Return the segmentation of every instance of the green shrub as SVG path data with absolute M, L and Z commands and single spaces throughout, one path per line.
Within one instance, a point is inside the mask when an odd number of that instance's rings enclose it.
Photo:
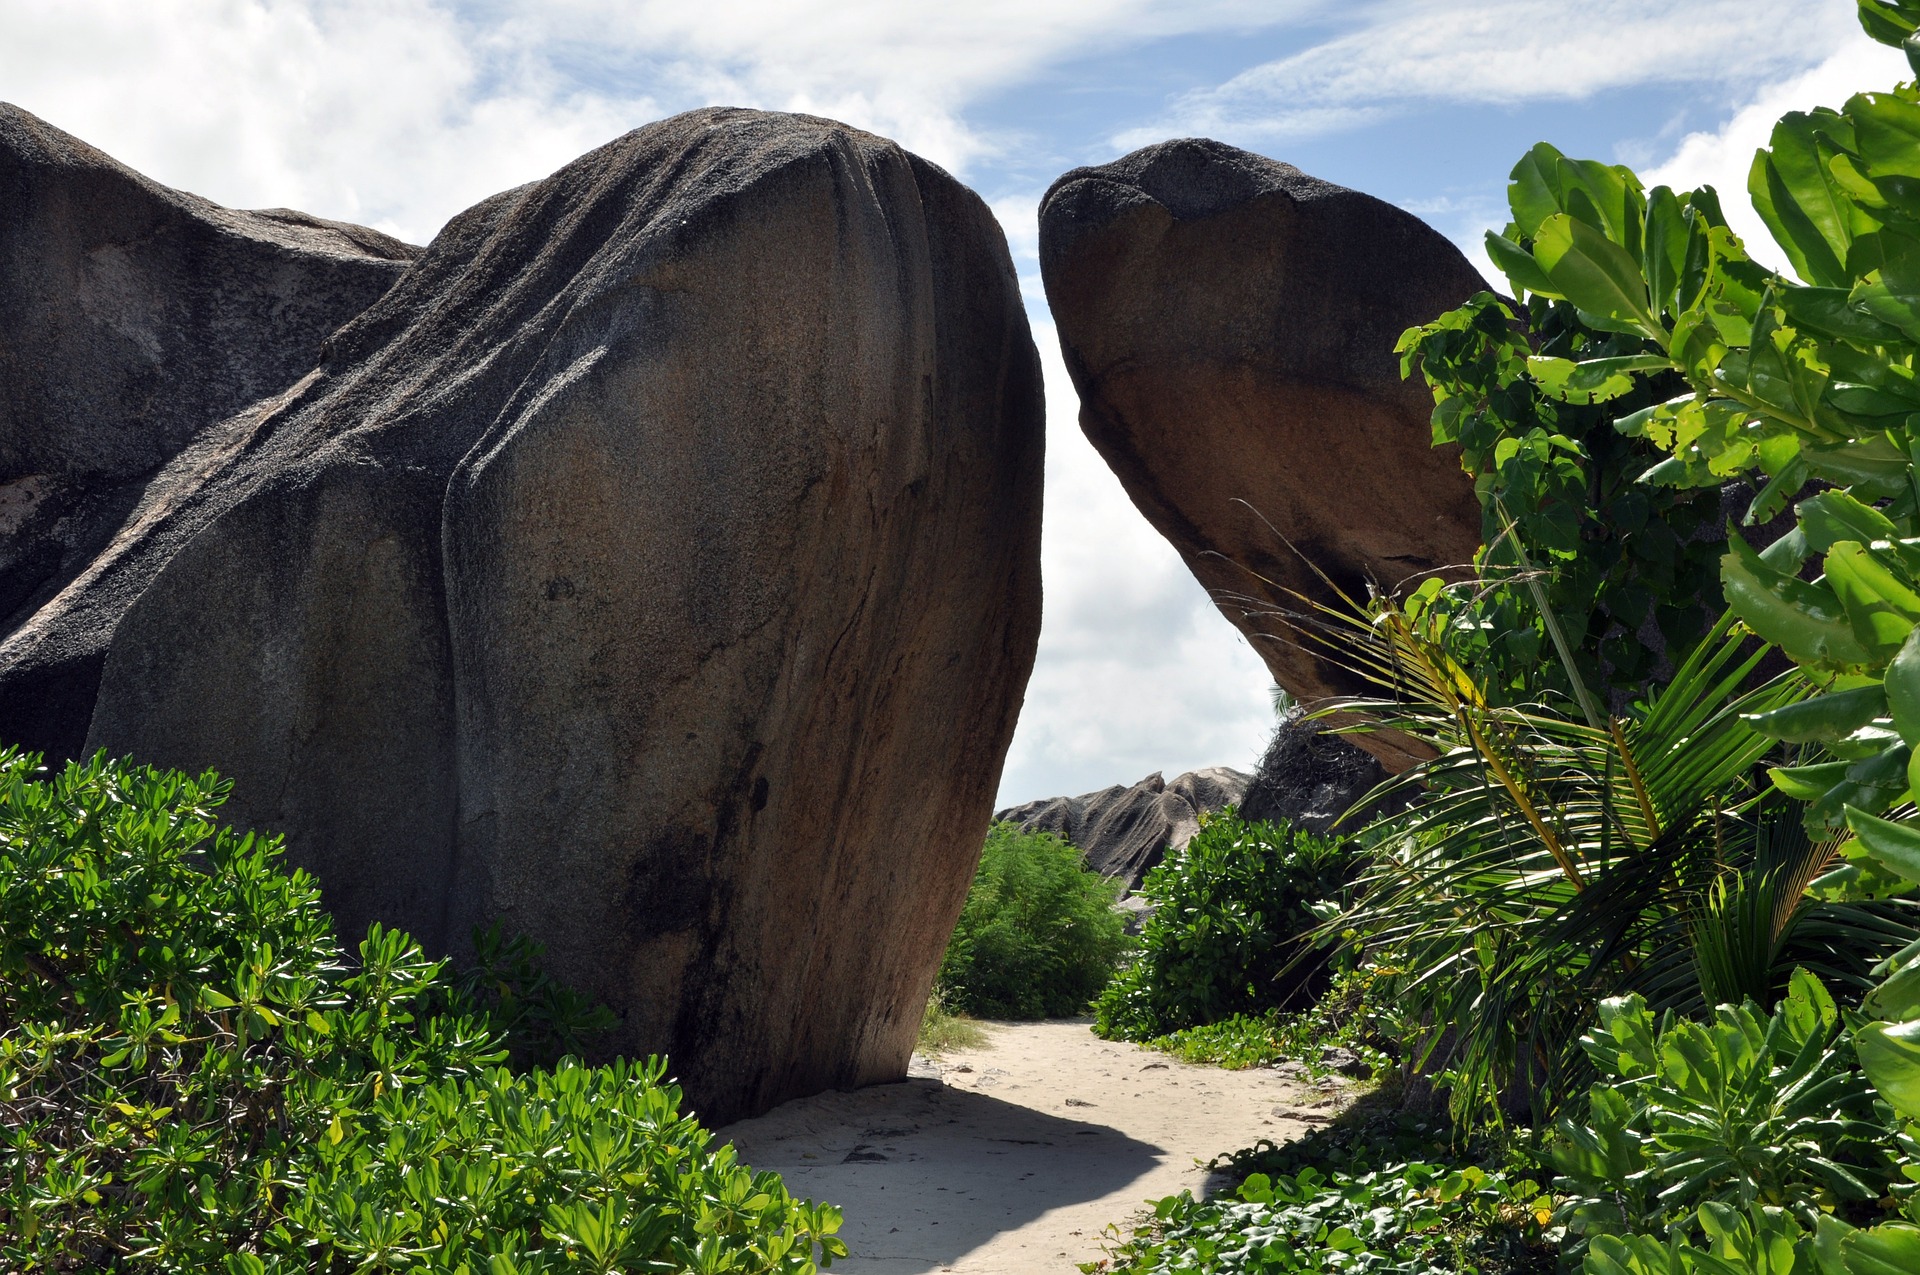
M 990 829 L 975 880 L 944 959 L 938 981 L 948 1010 L 990 1018 L 1035 1019 L 1079 1014 L 1107 982 L 1128 943 L 1123 919 L 1112 910 L 1120 886 L 1086 869 L 1080 851 L 1052 834 L 1022 832 L 1016 824 L 1002 823 Z
M 46 778 L 30 757 L 0 751 L 0 1269 L 264 1273 L 387 1269 L 492 1275 L 619 1268 L 809 1273 L 841 1253 L 837 1211 L 792 1199 L 774 1174 L 748 1171 L 687 1113 L 659 1058 L 592 1069 L 566 1058 L 551 1070 L 511 1071 L 507 1028 L 529 1028 L 528 1052 L 595 1024 L 578 1003 L 506 970 L 457 981 L 402 934 L 373 927 L 351 961 L 337 943 L 311 877 L 279 867 L 280 841 L 216 826 L 226 783 L 97 759 Z M 485 953 L 513 964 L 529 949 L 486 941 Z M 491 1007 L 473 994 L 478 982 L 491 983 Z
M 1242 1014 L 1258 1016 L 1270 1009 L 1305 1008 L 1327 984 L 1326 955 L 1311 951 L 1302 937 L 1318 923 L 1313 905 L 1343 895 L 1356 870 L 1355 857 L 1341 844 L 1273 824 L 1245 822 L 1231 808 L 1203 819 L 1200 830 L 1186 848 L 1168 855 L 1145 879 L 1140 891 L 1155 904 L 1135 958 L 1109 985 L 1096 1003 L 1097 1031 L 1107 1038 L 1145 1040 Z
M 1326 1048 L 1351 1050 L 1377 1076 L 1400 1059 L 1413 1027 L 1398 1010 L 1397 999 L 1404 981 L 1398 970 L 1370 963 L 1337 974 L 1328 990 L 1308 1010 L 1293 1012 L 1269 1011 L 1259 1016 L 1236 1014 L 1220 1022 L 1190 1028 L 1151 1039 L 1146 1044 L 1189 1062 L 1215 1064 L 1234 1071 L 1289 1059 L 1302 1061 L 1316 1074 Z
M 1784 1209 L 1809 1228 L 1828 1213 L 1871 1221 L 1890 1190 L 1909 1194 L 1897 1163 L 1898 1121 L 1882 1105 L 1855 1063 L 1834 1003 L 1816 978 L 1802 970 L 1770 1019 L 1752 1004 L 1719 1007 L 1708 1024 L 1668 1018 L 1656 1032 L 1654 1017 L 1638 995 L 1602 1002 L 1599 1025 L 1581 1042 L 1604 1079 L 1590 1090 L 1586 1121 L 1561 1118 L 1550 1156 L 1562 1175 L 1554 1184 L 1564 1197 L 1557 1216 L 1575 1236 L 1683 1231 L 1704 1205 Z

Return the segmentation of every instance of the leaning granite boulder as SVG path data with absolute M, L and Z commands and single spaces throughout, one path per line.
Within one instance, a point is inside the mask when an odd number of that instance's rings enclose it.
M 0 102 L 0 447 L 0 635 L 17 626 L 85 571 L 140 501 L 156 471 L 194 443 L 207 427 L 298 380 L 315 366 L 324 338 L 387 292 L 421 250 L 376 232 L 285 210 L 236 211 L 158 184 L 27 112 Z M 84 720 L 69 699 L 75 668 L 100 652 L 56 652 L 38 671 L 37 692 L 17 695 L 1 728 L 7 740 L 42 751 L 71 754 L 83 743 Z
M 1144 513 L 1262 654 L 1277 682 L 1305 703 L 1358 690 L 1350 675 L 1289 632 L 1289 617 L 1312 614 L 1306 600 L 1337 605 L 1337 590 L 1364 601 L 1370 581 L 1389 589 L 1468 564 L 1480 540 L 1481 511 L 1454 449 L 1431 448 L 1429 392 L 1402 379 L 1394 344 L 1405 327 L 1430 320 L 1486 286 L 1456 248 L 1417 218 L 1378 199 L 1317 180 L 1290 166 L 1215 142 L 1189 139 L 1160 143 L 1103 166 L 1071 170 L 1052 185 L 1039 211 L 1041 270 L 1069 372 L 1081 397 L 1081 427 Z M 1395 766 L 1411 759 L 1391 738 L 1375 735 L 1359 741 Z
M 1227 767 L 1214 767 L 1182 774 L 1169 784 L 1158 771 L 1132 786 L 1117 785 L 1082 796 L 1047 798 L 996 812 L 994 822 L 1014 822 L 1025 831 L 1053 833 L 1080 849 L 1089 868 L 1124 884 L 1131 892 L 1168 851 L 1183 848 L 1198 831 L 1198 817 L 1241 802 L 1250 777 Z
M 927 991 L 970 880 L 1037 640 L 1043 419 L 1039 369 L 1004 240 L 984 203 L 942 171 L 880 138 L 811 117 L 712 108 L 650 125 L 455 218 L 393 289 L 329 339 L 317 368 L 196 436 L 77 579 L 0 641 L 0 733 L 35 692 L 18 674 L 70 650 L 97 650 L 60 725 L 94 748 L 232 777 L 234 819 L 284 832 L 348 934 L 377 918 L 456 954 L 473 925 L 493 919 L 548 946 L 550 971 L 617 1011 L 619 1052 L 666 1052 L 702 1116 L 719 1124 L 802 1094 L 903 1076 Z

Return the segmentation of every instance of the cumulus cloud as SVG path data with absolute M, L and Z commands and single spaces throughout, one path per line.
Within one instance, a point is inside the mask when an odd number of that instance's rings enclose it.
M 964 118 L 969 101 L 1072 51 L 1236 24 L 1271 23 L 1319 8 L 1324 0 L 1261 4 L 1248 0 L 985 0 L 964 6 L 879 0 L 546 0 L 539 6 L 411 0 L 66 0 L 0 0 L 0 94 L 157 178 L 233 206 L 291 205 L 425 240 L 453 213 L 496 191 L 539 177 L 630 128 L 696 105 L 725 104 L 820 113 L 880 132 L 963 174 L 996 144 Z
M 545 66 L 481 38 L 450 11 L 418 0 L 343 0 L 311 4 L 263 0 L 159 0 L 130 6 L 107 0 L 65 0 L 57 5 L 29 2 L 0 5 L 0 91 L 8 99 L 158 179 L 235 207 L 283 205 L 370 224 L 422 242 L 456 211 L 501 189 L 544 175 L 576 154 L 658 114 L 658 104 L 642 93 L 623 99 L 571 89 Z
M 1698 0 L 1678 6 L 1667 0 L 1487 0 L 1390 0 L 1360 6 L 1349 31 L 1288 56 L 1248 69 L 1219 85 L 1182 96 L 1164 121 L 1121 135 L 1127 145 L 1170 131 L 1230 132 L 1245 138 L 1284 140 L 1358 127 L 1431 103 L 1507 104 L 1585 98 L 1606 90 L 1662 82 L 1743 84 L 1798 68 L 1861 39 L 1851 0 Z

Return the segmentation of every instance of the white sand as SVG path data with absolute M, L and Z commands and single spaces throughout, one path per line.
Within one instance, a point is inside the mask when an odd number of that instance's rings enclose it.
M 1238 1072 L 1188 1065 L 1139 1047 L 1100 1041 L 1083 1021 L 990 1025 L 986 1047 L 947 1054 L 906 1082 L 799 1100 L 721 1131 L 754 1168 L 779 1170 L 793 1193 L 843 1207 L 851 1256 L 832 1268 L 853 1275 L 908 1275 L 950 1271 L 981 1275 L 1075 1272 L 1077 1263 L 1100 1258 L 1103 1230 L 1136 1217 L 1150 1199 L 1204 1186 L 1203 1162 L 1266 1137 L 1281 1142 L 1330 1119 L 1343 1099 L 1338 1093 L 1264 1069 Z

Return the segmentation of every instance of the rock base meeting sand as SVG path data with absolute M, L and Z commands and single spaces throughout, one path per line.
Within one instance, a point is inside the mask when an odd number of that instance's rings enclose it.
M 1346 1100 L 1342 1090 L 1263 1069 L 1236 1072 L 1181 1063 L 1164 1054 L 1095 1037 L 1085 1020 L 989 1025 L 987 1044 L 920 1063 L 907 1082 L 804 1098 L 719 1131 L 752 1167 L 778 1171 L 795 1194 L 842 1206 L 851 1256 L 833 1266 L 852 1275 L 917 1275 L 927 1272 L 1003 1275 L 1075 1271 L 1078 1263 L 1099 1259 L 1106 1227 L 1137 1217 L 1151 1199 L 1206 1185 L 1205 1161 L 1265 1138 L 1283 1142 L 1331 1119 Z

